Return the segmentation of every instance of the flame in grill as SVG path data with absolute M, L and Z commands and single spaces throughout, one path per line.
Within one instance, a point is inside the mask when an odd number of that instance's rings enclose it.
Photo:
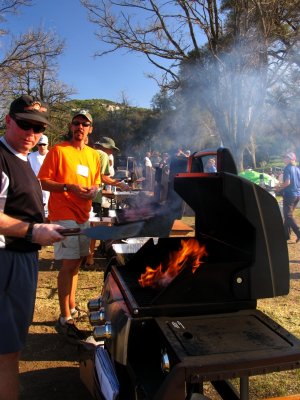
M 187 240 L 181 240 L 181 246 L 179 250 L 170 253 L 169 258 L 165 263 L 160 263 L 158 267 L 154 269 L 148 266 L 146 267 L 146 271 L 140 276 L 139 281 L 140 286 L 145 287 L 149 287 L 157 289 L 167 287 L 172 280 L 189 264 L 192 268 L 192 273 L 194 273 L 201 263 L 201 258 L 207 254 L 206 250 L 204 245 L 200 245 L 196 239 L 191 239 Z

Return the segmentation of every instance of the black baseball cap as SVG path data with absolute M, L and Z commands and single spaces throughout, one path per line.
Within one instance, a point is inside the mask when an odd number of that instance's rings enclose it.
M 49 116 L 49 106 L 45 103 L 39 100 L 32 96 L 28 95 L 23 95 L 13 101 L 10 106 L 9 114 L 11 117 L 23 120 L 30 120 L 40 122 L 45 124 L 50 125 L 48 120 Z

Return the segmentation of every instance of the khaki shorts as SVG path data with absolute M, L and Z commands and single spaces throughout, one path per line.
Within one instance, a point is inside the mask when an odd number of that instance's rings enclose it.
M 63 241 L 54 243 L 54 256 L 55 260 L 70 259 L 80 259 L 81 257 L 88 256 L 89 254 L 90 239 L 84 235 L 79 235 L 77 236 L 67 236 Z M 81 228 L 82 230 L 90 227 L 89 221 L 79 224 L 72 220 L 59 220 L 57 221 L 51 221 L 51 223 L 58 224 L 66 228 Z

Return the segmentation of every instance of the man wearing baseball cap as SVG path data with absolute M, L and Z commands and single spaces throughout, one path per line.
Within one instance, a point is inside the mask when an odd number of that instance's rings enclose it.
M 290 234 L 292 230 L 295 233 L 296 237 L 296 243 L 298 243 L 300 239 L 300 230 L 294 218 L 293 214 L 296 207 L 300 199 L 300 170 L 297 166 L 295 153 L 291 152 L 287 152 L 283 157 L 285 165 L 286 165 L 283 172 L 283 182 L 276 187 L 276 191 L 281 191 L 283 198 L 283 207 L 284 225 L 286 240 L 290 240 Z
M 1 333 L 0 348 L 0 399 L 18 400 L 19 394 L 18 371 L 20 352 L 24 347 L 30 325 L 32 321 L 36 292 L 38 269 L 38 251 L 42 245 L 50 245 L 65 238 L 56 231 L 62 226 L 55 224 L 45 224 L 43 218 L 44 214 L 41 187 L 28 161 L 28 153 L 38 142 L 49 123 L 48 105 L 30 95 L 24 95 L 11 102 L 9 113 L 5 118 L 6 126 L 5 134 L 0 139 L 0 285 L 0 329 Z
M 93 129 L 93 120 L 91 114 L 86 110 L 80 110 L 74 114 L 69 127 L 72 137 L 68 140 L 57 144 L 50 149 L 38 174 L 43 189 L 51 192 L 48 204 L 49 220 L 62 225 L 66 228 L 79 228 L 83 230 L 89 227 L 89 215 L 92 205 L 92 200 L 97 194 L 101 180 L 101 166 L 99 156 L 96 150 L 87 145 L 89 136 Z M 63 244 L 54 244 L 54 255 L 56 260 L 61 260 L 62 264 L 58 276 L 58 293 L 60 309 L 60 313 L 55 327 L 58 332 L 65 335 L 70 341 L 84 340 L 84 333 L 76 327 L 75 320 L 78 316 L 78 309 L 76 305 L 76 294 L 79 268 L 84 257 L 88 256 L 90 241 L 88 237 L 81 235 L 79 236 L 68 236 Z
M 47 154 L 49 150 L 48 149 L 48 142 L 49 144 L 48 138 L 46 135 L 42 134 L 38 142 L 37 147 L 38 145 L 38 150 L 30 153 L 28 157 L 28 159 L 35 174 L 37 176 Z M 50 192 L 48 191 L 42 190 L 43 196 L 43 202 L 45 214 L 46 219 L 48 216 L 48 202 L 50 194 Z

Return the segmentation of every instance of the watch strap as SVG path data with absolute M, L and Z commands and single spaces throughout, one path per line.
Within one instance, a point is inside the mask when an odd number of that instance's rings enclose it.
M 33 232 L 33 228 L 35 224 L 36 223 L 29 223 L 29 225 L 26 233 L 24 239 L 30 242 L 32 242 L 33 236 L 32 237 Z

